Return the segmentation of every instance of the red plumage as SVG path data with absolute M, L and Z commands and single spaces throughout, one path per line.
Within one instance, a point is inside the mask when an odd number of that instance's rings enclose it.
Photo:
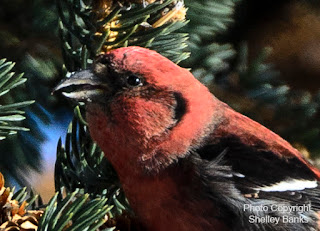
M 87 118 L 91 135 L 105 153 L 117 172 L 126 195 L 134 211 L 148 230 L 160 231 L 169 230 L 181 231 L 204 230 L 292 230 L 294 226 L 281 220 L 280 224 L 250 224 L 250 216 L 266 216 L 270 214 L 257 214 L 252 211 L 244 211 L 244 204 L 265 204 L 270 210 L 272 204 L 282 204 L 288 206 L 310 203 L 312 210 L 303 213 L 308 223 L 295 224 L 298 230 L 316 230 L 318 219 L 316 213 L 320 208 L 318 180 L 320 176 L 320 171 L 308 163 L 297 150 L 277 135 L 258 123 L 236 112 L 213 96 L 189 71 L 178 66 L 154 51 L 137 47 L 129 47 L 114 50 L 98 58 L 90 71 L 78 73 L 58 86 L 57 90 L 65 90 L 69 85 L 79 86 L 77 91 L 65 93 L 68 97 L 87 102 Z M 296 217 L 301 215 L 292 212 L 285 214 L 275 210 L 272 216 L 281 218 L 285 215 Z

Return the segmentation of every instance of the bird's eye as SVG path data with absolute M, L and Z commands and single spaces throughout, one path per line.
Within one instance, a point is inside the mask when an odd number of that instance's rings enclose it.
M 99 63 L 104 64 L 105 65 L 110 63 L 110 62 L 109 58 L 105 56 L 101 56 L 100 61 L 99 59 Z
M 142 79 L 135 75 L 132 74 L 128 76 L 127 79 L 127 84 L 130 86 L 136 87 L 137 86 L 141 86 L 142 84 Z

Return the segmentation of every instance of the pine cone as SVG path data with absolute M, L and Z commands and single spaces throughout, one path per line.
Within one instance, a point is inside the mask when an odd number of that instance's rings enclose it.
M 176 0 L 160 11 L 157 17 L 151 18 L 151 20 L 141 23 L 137 31 L 142 30 L 147 30 L 159 27 L 165 24 L 178 21 L 184 21 L 186 16 L 186 12 L 187 10 L 184 5 L 184 1 Z M 95 11 L 99 19 L 102 19 L 108 16 L 111 12 L 112 6 L 116 3 L 122 5 L 127 5 L 132 3 L 146 5 L 156 2 L 162 3 L 162 0 L 116 0 L 94 0 L 93 3 L 93 11 Z M 118 30 L 113 30 L 109 28 L 121 28 L 121 22 L 119 22 L 117 18 L 115 18 L 102 27 L 97 29 L 96 36 L 101 36 L 107 31 L 109 31 L 106 40 L 108 42 L 112 42 L 116 40 L 119 35 Z M 111 46 L 104 45 L 101 50 L 101 54 L 107 52 L 114 48 Z
M 94 0 L 92 4 L 93 4 L 93 9 L 97 14 L 99 18 L 103 18 L 107 16 L 111 11 L 112 7 L 116 4 L 123 5 L 138 4 L 142 4 L 147 5 L 152 3 L 156 1 L 157 0 Z
M 0 227 L 0 230 L 3 231 L 16 231 L 14 230 L 21 231 L 36 231 L 38 227 L 38 223 L 40 218 L 43 213 L 43 211 L 37 211 L 29 210 L 31 211 L 27 211 L 23 216 L 18 215 L 20 214 L 15 214 L 10 221 L 7 221 L 3 223 Z
M 7 189 L 4 185 L 5 181 L 3 176 L 0 172 L 0 231 L 12 231 L 16 230 L 19 231 L 33 231 L 37 230 L 39 220 L 43 212 L 44 211 L 35 211 L 31 210 L 27 211 L 25 208 L 28 202 L 24 201 L 20 204 L 17 200 L 12 200 L 13 193 L 11 191 L 9 187 Z

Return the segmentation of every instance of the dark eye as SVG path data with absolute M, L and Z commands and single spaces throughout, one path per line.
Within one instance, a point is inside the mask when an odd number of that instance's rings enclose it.
M 100 63 L 105 65 L 110 63 L 110 61 L 108 57 L 106 56 L 100 56 L 99 64 Z
M 142 84 L 142 79 L 139 77 L 135 75 L 132 74 L 128 76 L 127 79 L 127 83 L 129 86 L 133 86 L 133 87 L 137 86 L 141 86 Z

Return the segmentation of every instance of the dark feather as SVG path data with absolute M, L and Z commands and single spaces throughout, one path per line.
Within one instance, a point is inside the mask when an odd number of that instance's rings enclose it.
M 283 181 L 296 180 L 314 181 L 318 178 L 309 167 L 295 156 L 289 157 L 280 157 L 271 152 L 261 150 L 257 147 L 249 147 L 242 143 L 234 137 L 222 138 L 219 143 L 207 145 L 200 148 L 190 155 L 191 160 L 197 168 L 196 172 L 206 191 L 209 197 L 224 210 L 221 213 L 225 220 L 231 224 L 233 230 L 317 230 L 318 215 L 316 214 L 320 209 L 320 187 L 311 188 L 295 191 L 272 191 L 268 192 L 259 190 L 260 187 L 271 186 Z M 310 205 L 310 211 L 281 211 L 270 209 L 274 205 L 278 205 L 290 207 L 300 205 Z M 250 223 L 250 216 L 263 217 L 281 217 L 278 225 L 271 222 L 261 223 Z M 244 205 L 262 206 L 266 206 L 267 211 L 244 211 Z M 286 222 L 284 215 L 296 220 L 303 216 L 302 222 Z

